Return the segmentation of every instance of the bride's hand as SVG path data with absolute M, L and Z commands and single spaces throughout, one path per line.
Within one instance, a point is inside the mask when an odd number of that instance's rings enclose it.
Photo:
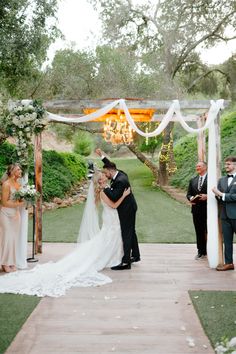
M 125 189 L 123 193 L 123 195 L 124 197 L 128 196 L 131 192 L 130 186 L 129 188 Z

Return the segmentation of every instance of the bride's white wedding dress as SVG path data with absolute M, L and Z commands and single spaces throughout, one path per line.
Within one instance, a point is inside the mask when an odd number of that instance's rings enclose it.
M 117 210 L 110 207 L 101 201 L 103 206 L 102 221 L 102 228 L 93 238 L 83 243 L 79 243 L 76 249 L 55 263 L 51 262 L 39 265 L 30 270 L 16 272 L 7 274 L 0 277 L 0 293 L 10 293 L 19 294 L 36 295 L 40 297 L 45 296 L 58 297 L 64 295 L 67 289 L 74 287 L 84 287 L 101 285 L 112 282 L 110 278 L 101 273 L 97 273 L 102 269 L 116 265 L 120 263 L 123 255 L 123 246 L 121 236 L 120 224 Z

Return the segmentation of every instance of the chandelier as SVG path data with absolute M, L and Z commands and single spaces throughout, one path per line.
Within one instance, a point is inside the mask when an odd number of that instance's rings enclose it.
M 114 145 L 124 144 L 127 145 L 131 144 L 133 141 L 133 131 L 131 127 L 122 115 L 119 115 L 119 120 L 113 120 L 110 118 L 106 118 L 106 120 L 104 124 L 103 135 L 105 141 L 110 143 Z

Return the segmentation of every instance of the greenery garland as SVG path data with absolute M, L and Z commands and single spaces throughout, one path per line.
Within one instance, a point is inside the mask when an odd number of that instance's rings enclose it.
M 31 147 L 32 141 L 32 137 L 42 132 L 45 128 L 48 122 L 46 116 L 46 112 L 41 103 L 37 100 L 22 100 L 20 101 L 9 101 L 7 111 L 3 120 L 4 121 L 6 133 L 16 139 L 16 150 L 19 162 L 21 165 L 23 170 L 26 171 L 28 168 L 29 162 L 29 158 Z

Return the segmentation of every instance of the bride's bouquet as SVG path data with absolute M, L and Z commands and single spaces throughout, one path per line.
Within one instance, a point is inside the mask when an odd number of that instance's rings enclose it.
M 20 201 L 25 200 L 26 202 L 26 208 L 30 205 L 35 205 L 38 198 L 39 198 L 40 194 L 38 191 L 37 192 L 34 185 L 26 185 L 21 188 L 13 193 L 13 199 L 16 200 Z

